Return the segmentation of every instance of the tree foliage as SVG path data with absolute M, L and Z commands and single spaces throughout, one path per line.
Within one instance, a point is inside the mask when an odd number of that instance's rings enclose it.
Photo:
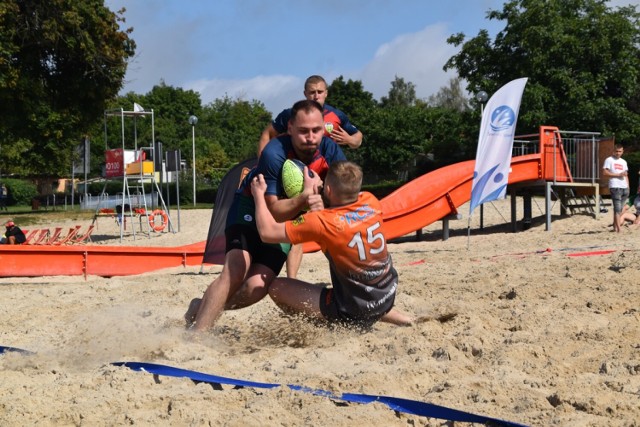
M 382 179 L 396 179 L 399 171 L 410 169 L 414 164 L 416 157 L 429 151 L 427 124 L 427 110 L 408 106 L 397 106 L 393 107 L 372 109 L 363 127 L 366 142 L 357 151 L 361 158 L 360 162 L 369 179 L 373 178 Z
M 462 87 L 462 81 L 460 77 L 454 77 L 449 80 L 449 85 L 441 88 L 436 94 L 432 95 L 428 98 L 427 105 L 434 107 L 441 107 L 459 111 L 460 112 L 464 112 L 470 108 L 469 101 L 465 95 L 465 92 Z
M 448 41 L 455 46 L 461 46 L 461 51 L 446 62 L 445 69 L 455 68 L 460 76 L 469 83 L 468 89 L 472 94 L 482 89 L 491 94 L 508 82 L 519 77 L 529 77 L 519 115 L 519 129 L 530 131 L 543 124 L 554 125 L 566 130 L 599 131 L 610 135 L 615 133 L 619 140 L 627 140 L 636 136 L 640 130 L 639 103 L 640 37 L 639 16 L 634 7 L 612 9 L 602 0 L 512 0 L 505 3 L 502 10 L 492 10 L 487 15 L 489 19 L 505 21 L 505 26 L 492 41 L 485 29 L 467 41 L 462 33 L 451 36 Z
M 145 109 L 154 109 L 156 139 L 163 142 L 165 149 L 180 149 L 184 155 L 192 153 L 192 130 L 188 120 L 191 115 L 201 118 L 202 110 L 200 94 L 192 90 L 186 90 L 167 85 L 162 80 L 159 84 L 154 86 L 151 91 L 144 95 L 139 102 Z M 200 119 L 196 126 L 197 129 L 201 123 Z
M 135 44 L 129 36 L 131 30 L 120 31 L 119 24 L 124 21 L 123 10 L 115 13 L 106 8 L 102 0 L 3 0 L 0 6 L 0 114 L 3 118 L 0 133 L 3 160 L 10 159 L 8 172 L 35 175 L 47 174 L 58 175 L 68 173 L 71 165 L 71 154 L 87 130 L 102 114 L 107 101 L 114 98 L 122 86 L 128 59 L 134 54 Z
M 230 162 L 235 163 L 256 156 L 258 141 L 261 133 L 271 120 L 271 114 L 261 102 L 254 100 L 250 102 L 240 99 L 233 99 L 226 97 L 215 101 L 204 108 L 203 114 L 208 127 L 204 130 L 212 141 L 216 141 L 223 149 Z
M 372 93 L 365 90 L 361 81 L 356 81 L 349 79 L 346 83 L 342 75 L 332 81 L 328 88 L 328 93 L 327 102 L 346 113 L 352 122 L 358 123 L 362 117 L 366 115 L 366 112 L 376 107 L 377 103 Z
M 391 83 L 391 87 L 387 97 L 382 97 L 380 102 L 383 107 L 406 107 L 415 105 L 417 100 L 416 96 L 415 85 L 411 82 L 405 82 L 404 78 L 395 76 L 395 78 Z
M 362 166 L 368 183 L 399 178 L 398 171 L 407 177 L 475 157 L 481 111 L 475 99 L 467 99 L 461 85 L 463 81 L 472 95 L 483 89 L 490 94 L 517 77 L 529 77 L 520 111 L 518 133 L 534 133 L 541 124 L 556 125 L 565 130 L 599 131 L 625 143 L 640 135 L 640 89 L 640 37 L 639 16 L 633 7 L 610 9 L 604 0 L 508 0 L 501 10 L 488 11 L 487 18 L 506 23 L 493 40 L 485 29 L 469 40 L 463 33 L 451 36 L 448 42 L 461 48 L 445 65 L 445 69 L 456 69 L 459 75 L 425 101 L 416 98 L 416 85 L 396 75 L 387 94 L 377 101 L 361 82 L 339 77 L 329 84 L 328 103 L 344 111 L 365 136 L 360 149 L 344 149 L 346 156 Z M 33 0 L 5 0 L 0 3 L 0 103 L 3 119 L 0 129 L 0 163 L 11 165 L 9 173 L 67 175 L 74 148 L 87 133 L 92 141 L 92 176 L 98 176 L 104 161 L 105 138 L 103 112 L 109 109 L 132 110 L 134 102 L 154 111 L 155 141 L 162 141 L 164 150 L 179 150 L 190 168 L 195 135 L 197 179 L 217 183 L 227 167 L 255 155 L 260 134 L 272 117 L 261 102 L 223 97 L 203 106 L 199 93 L 158 83 L 148 94 L 131 93 L 116 97 L 135 46 L 127 31 L 118 30 L 124 12 L 110 13 L 99 0 L 52 0 L 44 3 Z M 152 145 L 150 119 L 124 120 L 125 149 Z M 121 122 L 109 123 L 105 148 L 122 147 Z M 199 118 L 195 128 L 187 121 L 191 114 Z

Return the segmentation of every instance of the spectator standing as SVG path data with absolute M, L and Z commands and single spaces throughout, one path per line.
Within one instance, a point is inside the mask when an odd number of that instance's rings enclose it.
M 624 149 L 621 144 L 615 144 L 612 155 L 605 160 L 603 168 L 603 175 L 609 178 L 608 186 L 610 191 L 613 207 L 613 228 L 615 232 L 620 232 L 621 216 L 623 212 L 623 208 L 629 196 L 629 191 L 628 168 L 626 160 L 622 159 Z
M 7 206 L 8 196 L 8 190 L 5 183 L 0 184 L 0 210 L 3 210 L 7 211 L 8 210 Z

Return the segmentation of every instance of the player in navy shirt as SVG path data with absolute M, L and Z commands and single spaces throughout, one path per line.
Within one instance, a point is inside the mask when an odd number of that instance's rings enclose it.
M 236 194 L 228 214 L 225 232 L 226 242 L 226 254 L 223 268 L 219 276 L 210 284 L 201 300 L 196 298 L 191 303 L 185 317 L 187 324 L 199 332 L 211 328 L 223 310 L 241 308 L 254 304 L 267 295 L 268 287 L 284 265 L 290 245 L 266 244 L 260 239 L 255 220 L 255 203 L 250 191 L 250 180 L 257 174 L 263 174 L 267 183 L 265 201 L 274 218 L 280 221 L 294 218 L 298 213 L 310 207 L 311 200 L 304 194 L 291 198 L 284 198 L 280 175 L 282 166 L 287 158 L 297 158 L 315 172 L 314 178 L 318 187 L 331 162 L 346 159 L 340 147 L 332 140 L 324 136 L 324 123 L 321 105 L 315 101 L 303 100 L 294 104 L 287 134 L 274 139 L 267 144 L 256 167 L 245 178 Z
M 305 83 L 304 95 L 306 99 L 318 101 L 323 107 L 323 113 L 325 124 L 325 136 L 328 136 L 340 145 L 346 145 L 353 149 L 357 148 L 361 145 L 363 137 L 362 133 L 350 121 L 344 112 L 325 103 L 326 98 L 328 94 L 327 85 L 323 77 L 316 75 L 308 77 Z M 285 109 L 279 114 L 263 132 L 260 138 L 258 149 L 258 156 L 269 141 L 278 135 L 286 133 L 289 119 L 291 116 L 291 109 Z
M 325 136 L 329 137 L 339 144 L 348 146 L 354 149 L 359 147 L 362 143 L 363 135 L 350 121 L 344 112 L 325 103 L 328 94 L 327 85 L 325 79 L 318 75 L 312 75 L 305 80 L 304 95 L 306 99 L 317 101 L 323 106 L 323 112 L 325 132 Z M 258 145 L 258 157 L 268 142 L 275 137 L 286 132 L 291 114 L 291 109 L 284 109 L 262 133 Z M 286 269 L 288 277 L 295 278 L 301 264 L 303 252 L 301 245 L 294 245 L 288 256 Z

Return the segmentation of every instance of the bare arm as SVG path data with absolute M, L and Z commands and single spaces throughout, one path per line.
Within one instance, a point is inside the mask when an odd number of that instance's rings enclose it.
M 276 130 L 271 123 L 263 130 L 259 139 L 257 155 L 260 156 L 263 150 L 269 141 L 277 136 L 278 134 Z
M 321 197 L 316 197 L 318 194 L 318 188 L 322 186 L 322 181 L 316 172 L 311 171 L 312 176 L 309 176 L 309 170 L 306 166 L 303 171 L 304 175 L 304 188 L 302 193 L 292 198 L 280 199 L 274 195 L 265 195 L 264 198 L 268 208 L 274 218 L 278 222 L 282 222 L 293 219 L 298 213 L 309 208 L 314 210 L 318 210 L 318 199 L 322 203 Z
M 307 208 L 307 196 L 302 194 L 301 194 L 293 198 L 281 199 L 273 195 L 264 195 L 265 202 L 271 214 L 277 222 L 283 222 L 292 219 L 300 212 Z
M 251 184 L 252 193 L 254 198 L 256 207 L 255 214 L 257 227 L 261 238 L 264 242 L 271 243 L 290 243 L 286 235 L 284 223 L 278 223 L 272 215 L 267 205 L 265 198 L 266 183 L 262 174 L 260 174 L 254 178 Z M 274 196 L 266 196 L 267 197 L 276 197 Z

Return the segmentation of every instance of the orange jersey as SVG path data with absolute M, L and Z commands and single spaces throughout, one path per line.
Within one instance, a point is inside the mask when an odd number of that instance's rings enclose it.
M 293 244 L 308 241 L 317 241 L 329 261 L 334 291 L 340 306 L 353 317 L 361 318 L 376 317 L 389 311 L 393 305 L 397 283 L 397 274 L 393 268 L 391 258 L 388 252 L 379 200 L 369 192 L 362 192 L 353 204 L 330 208 L 320 211 L 307 213 L 292 221 L 286 221 L 285 226 L 287 235 Z

